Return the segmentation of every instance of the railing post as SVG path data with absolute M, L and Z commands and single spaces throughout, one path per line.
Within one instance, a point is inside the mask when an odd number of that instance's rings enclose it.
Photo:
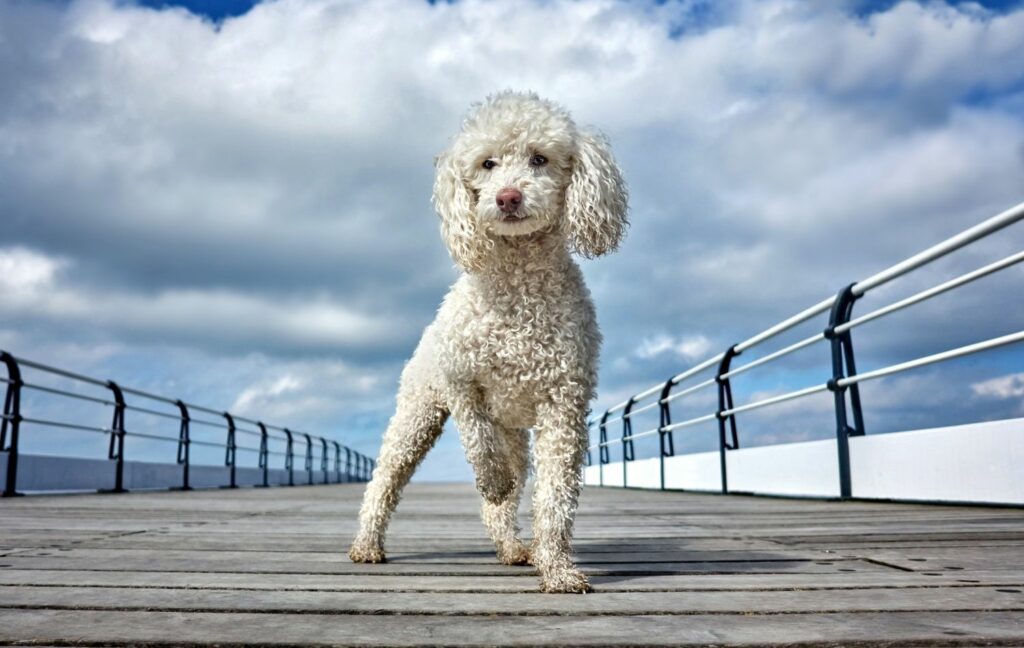
M 587 445 L 585 459 L 585 466 L 588 467 L 592 465 L 591 444 L 590 445 L 591 435 L 591 429 L 593 425 L 593 421 L 588 419 L 587 424 Z
M 190 481 L 190 415 L 186 404 L 181 399 L 174 401 L 180 412 L 180 424 L 179 437 L 177 451 L 177 463 L 183 466 L 183 480 L 181 490 L 191 490 Z
M 124 452 L 125 430 L 124 426 L 125 402 L 122 390 L 115 381 L 107 381 L 106 386 L 112 391 L 115 401 L 115 407 L 111 427 L 111 434 L 108 455 L 109 460 L 116 460 L 115 469 L 115 487 L 110 491 L 115 493 L 126 492 L 123 484 L 124 462 Z
M 345 449 L 346 458 L 345 463 L 345 482 L 349 483 L 353 481 L 352 476 L 353 462 L 352 457 L 353 451 L 346 446 Z
M 336 483 L 342 483 L 341 470 L 341 461 L 340 457 L 341 449 L 340 444 L 336 441 L 331 440 L 335 450 L 335 473 Z
M 304 435 L 306 442 L 306 452 L 304 464 L 305 471 L 307 472 L 308 485 L 313 485 L 313 458 L 312 443 L 310 435 L 307 433 L 302 434 Z
M 665 490 L 665 458 L 674 456 L 674 436 L 672 431 L 664 429 L 671 424 L 671 418 L 670 403 L 668 400 L 671 390 L 674 385 L 673 379 L 669 378 L 666 382 L 661 392 L 659 399 L 660 420 L 658 429 L 660 446 L 659 460 L 660 466 L 660 486 L 661 490 Z
M 236 430 L 233 417 L 228 412 L 224 412 L 223 416 L 226 420 L 228 425 L 226 442 L 225 465 L 230 468 L 230 483 L 228 488 L 237 488 L 236 477 L 236 441 L 235 437 Z
M 845 499 L 852 497 L 852 480 L 850 463 L 849 436 L 859 436 L 865 433 L 859 390 L 859 386 L 855 383 L 848 387 L 841 387 L 838 383 L 842 378 L 856 375 L 855 361 L 851 334 L 849 330 L 836 334 L 835 328 L 849 321 L 855 301 L 858 297 L 852 291 L 854 284 L 850 284 L 837 293 L 830 315 L 828 327 L 824 330 L 824 336 L 830 341 L 833 377 L 828 381 L 828 387 L 834 396 L 839 479 L 840 485 L 840 498 Z M 845 393 L 848 389 L 850 394 L 850 408 L 855 424 L 851 427 L 848 422 Z
M 287 438 L 286 447 L 285 468 L 288 472 L 289 486 L 294 486 L 293 463 L 294 465 L 294 446 L 293 433 L 285 427 L 283 430 Z
M 628 475 L 627 464 L 635 459 L 635 452 L 634 443 L 632 437 L 632 423 L 630 417 L 630 413 L 635 401 L 633 397 L 630 397 L 626 404 L 622 414 L 623 420 L 622 444 L 623 464 L 623 488 L 626 488 L 628 484 Z
M 269 435 L 266 426 L 261 422 L 257 422 L 257 425 L 260 430 L 260 446 L 259 451 L 258 466 L 262 471 L 262 483 L 258 487 L 269 487 Z
M 609 411 L 606 410 L 602 416 L 599 425 L 599 486 L 604 486 L 604 481 L 603 476 L 604 466 L 610 462 L 610 452 L 607 446 L 607 431 L 606 422 L 609 416 Z
M 719 365 L 715 380 L 718 386 L 718 401 L 719 407 L 717 414 L 719 427 L 721 486 L 723 493 L 728 493 L 727 462 L 726 451 L 738 449 L 739 446 L 735 415 L 724 413 L 733 408 L 733 400 L 730 379 L 723 377 L 729 370 L 732 358 L 740 354 L 734 344 L 724 353 Z M 731 444 L 727 438 L 727 421 L 731 432 Z
M 328 453 L 327 442 L 322 436 L 320 438 L 322 453 L 320 466 L 324 476 L 324 484 L 329 484 L 328 465 Z
M 20 408 L 21 389 L 23 384 L 19 366 L 15 358 L 7 352 L 0 352 L 0 360 L 7 366 L 8 380 L 4 404 L 2 424 L 0 422 L 0 450 L 7 451 L 7 467 L 3 497 L 13 497 L 21 494 L 16 491 L 19 448 L 19 442 L 20 424 L 22 420 Z M 8 446 L 7 439 L 8 428 L 10 431 L 10 441 Z

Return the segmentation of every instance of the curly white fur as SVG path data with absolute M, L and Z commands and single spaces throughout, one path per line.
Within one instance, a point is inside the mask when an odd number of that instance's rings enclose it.
M 535 565 L 540 573 L 542 591 L 581 592 L 590 589 L 586 578 L 571 561 L 571 541 L 587 438 L 585 418 L 596 387 L 600 337 L 590 296 L 571 252 L 590 258 L 615 250 L 627 225 L 627 194 L 623 179 L 602 136 L 578 128 L 564 109 L 535 95 L 505 91 L 474 107 L 449 149 L 438 157 L 433 200 L 441 219 L 441 232 L 455 262 L 465 271 L 451 289 L 402 374 L 396 412 L 387 429 L 374 475 L 366 491 L 360 515 L 360 530 L 348 554 L 354 562 L 383 562 L 385 530 L 403 487 L 439 435 L 448 415 L 453 416 L 484 500 L 482 517 L 502 563 Z M 529 548 L 518 537 L 517 510 L 528 467 L 528 429 L 534 430 L 534 542 Z M 511 188 L 520 191 L 522 202 L 512 214 L 499 208 L 495 197 Z

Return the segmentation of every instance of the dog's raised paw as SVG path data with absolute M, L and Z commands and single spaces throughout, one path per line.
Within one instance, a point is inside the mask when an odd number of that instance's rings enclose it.
M 350 560 L 355 563 L 383 563 L 387 562 L 385 554 L 382 548 L 377 546 L 357 544 L 353 544 L 348 553 Z
M 569 568 L 567 569 L 561 569 L 542 574 L 541 579 L 541 591 L 547 593 L 584 593 L 593 591 L 586 576 L 576 568 Z

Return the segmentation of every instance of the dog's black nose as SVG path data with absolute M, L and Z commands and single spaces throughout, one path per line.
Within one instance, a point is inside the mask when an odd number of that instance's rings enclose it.
M 521 203 L 523 198 L 522 192 L 514 188 L 508 187 L 498 192 L 496 196 L 496 202 L 499 209 L 504 213 L 512 213 L 516 211 Z

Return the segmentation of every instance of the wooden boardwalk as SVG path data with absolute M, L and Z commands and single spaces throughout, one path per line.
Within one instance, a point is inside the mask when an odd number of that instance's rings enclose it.
M 518 646 L 697 645 L 1024 645 L 1024 510 L 811 501 L 596 489 L 585 490 L 577 528 L 578 559 L 597 589 L 588 595 L 540 595 L 532 568 L 497 565 L 477 516 L 478 498 L 469 485 L 415 485 L 410 487 L 392 527 L 388 565 L 355 565 L 342 553 L 353 533 L 362 484 L 292 488 L 28 497 L 0 501 L 0 644 L 55 645 L 514 645 Z

